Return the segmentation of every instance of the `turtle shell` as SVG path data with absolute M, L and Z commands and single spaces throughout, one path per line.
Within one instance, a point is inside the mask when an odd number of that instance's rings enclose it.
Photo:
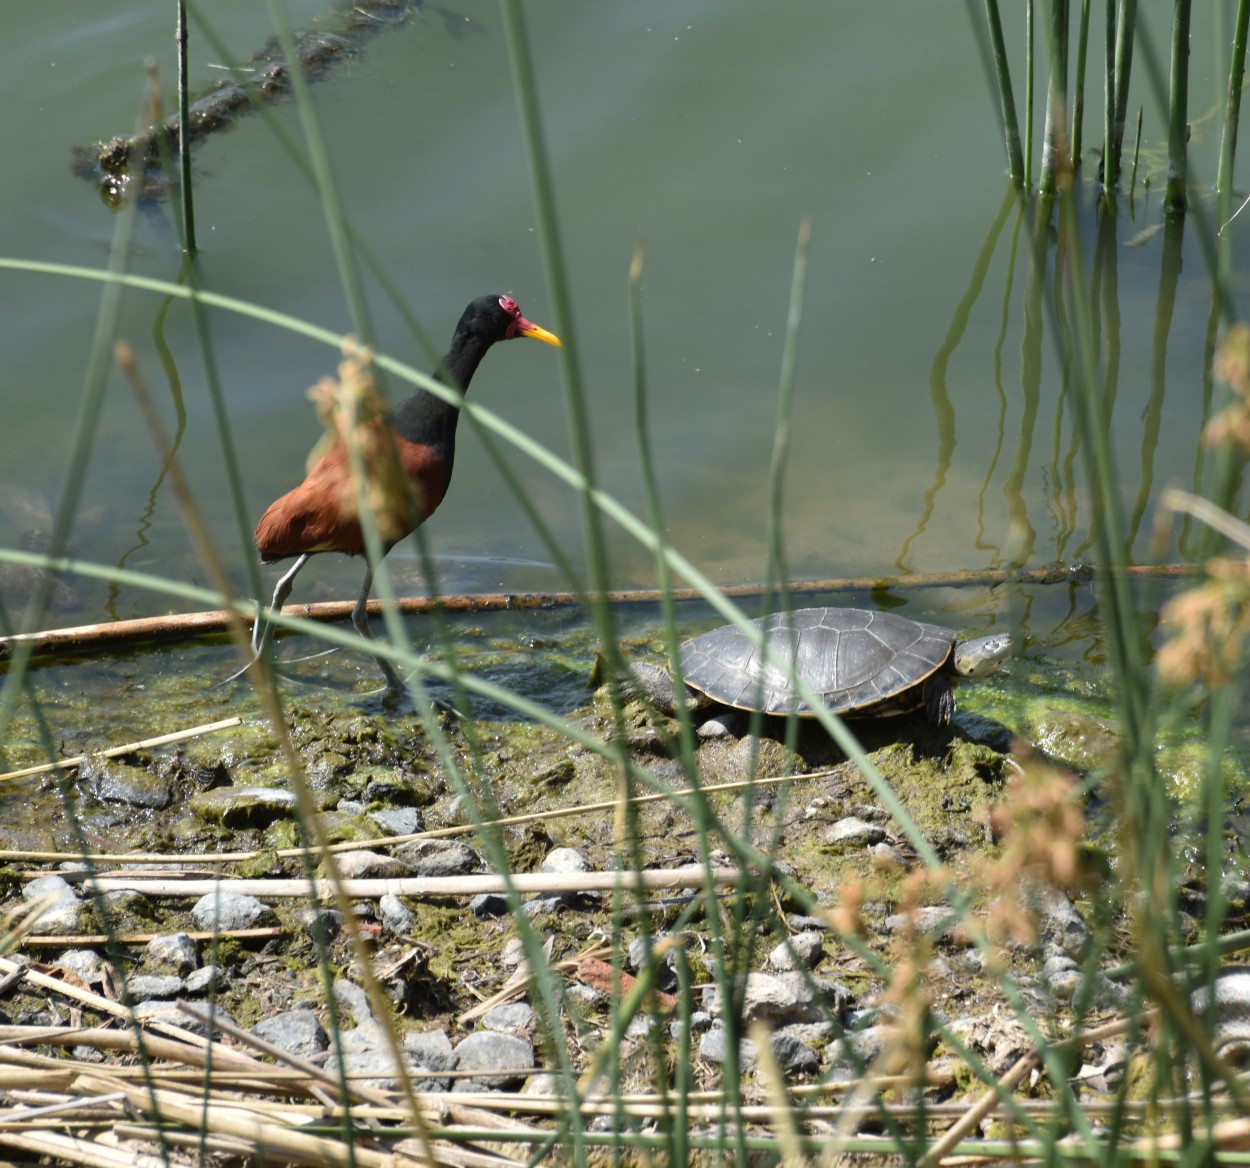
M 955 631 L 883 612 L 831 607 L 772 614 L 749 623 L 762 630 L 766 642 L 780 662 L 794 662 L 796 673 L 823 698 L 829 709 L 838 714 L 899 712 L 922 704 L 925 681 L 949 662 L 956 639 Z M 681 645 L 681 659 L 684 682 L 720 703 L 745 710 L 760 709 L 767 713 L 812 716 L 813 710 L 795 693 L 786 670 L 761 660 L 761 652 L 737 626 L 728 625 L 696 637 Z

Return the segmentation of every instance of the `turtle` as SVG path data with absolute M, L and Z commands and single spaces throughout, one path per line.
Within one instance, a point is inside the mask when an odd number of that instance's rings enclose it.
M 932 723 L 947 725 L 955 710 L 954 685 L 961 678 L 979 677 L 998 667 L 1013 650 L 1010 634 L 1000 633 L 962 641 L 954 630 L 888 612 L 840 607 L 822 607 L 775 613 L 750 621 L 779 662 L 762 661 L 759 647 L 736 625 L 722 626 L 688 640 L 680 648 L 681 668 L 694 711 L 713 703 L 775 715 L 815 716 L 815 712 L 794 690 L 786 663 L 794 662 L 794 670 L 821 698 L 828 709 L 842 716 L 882 716 L 898 714 L 923 707 Z M 646 691 L 667 711 L 675 710 L 677 697 L 667 671 L 651 669 L 639 676 Z

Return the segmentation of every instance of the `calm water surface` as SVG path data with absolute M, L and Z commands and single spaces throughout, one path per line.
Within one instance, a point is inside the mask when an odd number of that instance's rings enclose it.
M 642 1 L 617 6 L 555 0 L 526 8 L 574 305 L 570 345 L 585 384 L 599 479 L 608 493 L 643 511 L 625 281 L 633 246 L 645 240 L 644 310 L 651 434 L 669 538 L 713 579 L 727 584 L 763 576 L 768 471 L 794 247 L 801 216 L 811 216 L 812 239 L 785 494 L 785 543 L 792 576 L 888 575 L 1050 563 L 1088 555 L 1090 540 L 1071 402 L 1050 340 L 1028 332 L 1029 230 L 1009 207 L 994 104 L 960 5 Z M 553 327 L 502 25 L 491 4 L 431 4 L 315 88 L 317 110 L 349 215 L 431 335 L 444 343 L 464 303 L 484 291 L 510 291 L 533 320 Z M 173 78 L 171 6 L 137 1 L 119 12 L 35 4 L 9 14 L 8 117 L 1 128 L 9 170 L 0 192 L 0 253 L 98 268 L 108 261 L 116 217 L 69 169 L 69 148 L 132 129 L 150 56 Z M 1118 224 L 1119 381 L 1112 425 L 1120 488 L 1143 559 L 1158 490 L 1198 474 L 1209 285 L 1193 229 L 1177 241 L 1181 272 L 1161 329 L 1159 304 L 1167 257 L 1157 194 L 1140 195 Z M 319 201 L 260 117 L 205 142 L 194 160 L 204 282 L 210 289 L 345 332 L 351 323 Z M 101 293 L 96 283 L 2 271 L 0 543 L 36 542 L 61 489 Z M 211 312 L 211 337 L 240 453 L 249 520 L 297 480 L 319 429 L 304 390 L 334 368 L 334 350 L 230 312 Z M 75 555 L 201 583 L 206 582 L 125 381 L 112 377 L 72 542 Z M 425 530 L 445 590 L 567 587 L 473 429 L 463 426 L 451 494 Z M 163 326 L 187 415 L 179 454 L 234 577 L 243 584 L 246 549 L 235 527 L 203 370 L 187 310 L 177 305 Z M 554 349 L 518 343 L 491 352 L 471 395 L 561 455 L 569 454 L 563 392 Z M 1029 604 L 1011 593 L 925 597 L 926 613 L 960 625 L 1019 624 L 1039 640 L 1064 640 L 1062 627 L 1029 628 Z M 1211 177 L 1218 134 L 1213 31 L 1200 24 L 1194 34 L 1193 162 L 1197 175 Z M 176 393 L 152 343 L 160 298 L 127 291 L 120 324 L 172 426 Z M 508 460 L 575 563 L 581 561 L 577 499 L 548 472 L 514 452 Z M 152 613 L 173 603 L 145 592 L 70 582 L 54 624 Z M 142 216 L 126 262 L 134 272 L 174 280 L 180 260 L 167 206 Z M 270 35 L 264 5 L 214 4 L 214 29 L 244 59 Z M 379 346 L 424 368 L 432 365 L 376 284 L 366 281 Z M 296 596 L 318 600 L 355 595 L 361 568 L 334 558 L 306 570 Z M 615 528 L 609 532 L 613 583 L 622 587 L 653 581 L 651 556 Z M 1141 172 L 1162 187 L 1164 125 L 1148 105 Z M 416 550 L 405 544 L 390 557 L 399 590 L 420 588 Z M 218 77 L 222 62 L 193 34 L 193 84 Z M 298 113 L 287 104 L 275 116 L 297 138 Z M 301 2 L 291 18 L 305 26 L 319 6 Z M 1239 253 L 1250 217 L 1230 228 Z

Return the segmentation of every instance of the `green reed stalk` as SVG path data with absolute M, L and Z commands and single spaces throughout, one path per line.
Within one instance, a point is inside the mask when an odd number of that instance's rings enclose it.
M 1026 177 L 1009 62 L 997 0 L 985 0 L 986 21 L 989 29 L 1008 163 L 1008 172 L 1012 182 L 1019 186 L 1025 183 Z
M 1120 0 L 1119 15 L 1117 20 L 1114 62 L 1114 109 L 1112 135 L 1107 147 L 1109 160 L 1104 167 L 1104 183 L 1107 188 L 1116 189 L 1120 179 L 1122 145 L 1126 122 L 1136 23 L 1137 0 Z
M 1189 53 L 1191 0 L 1175 0 L 1172 31 L 1168 144 L 1169 164 L 1166 191 L 1166 204 L 1172 213 L 1184 213 L 1187 205 L 1188 101 Z
M 1083 124 L 1085 100 L 1085 87 L 1090 19 L 1090 0 L 1082 0 L 1082 9 L 1078 41 L 1077 63 L 1074 89 L 1071 137 L 1071 166 L 1074 172 L 1080 168 L 1083 140 Z
M 180 174 L 179 193 L 182 210 L 184 252 L 193 258 L 197 252 L 191 167 L 191 154 L 187 131 L 189 120 L 188 61 L 188 36 L 186 7 L 185 0 L 178 0 L 177 7 L 176 39 L 178 67 L 179 146 L 178 156 Z
M 1064 139 L 1067 125 L 1066 108 L 1067 94 L 1068 20 L 1069 0 L 1051 0 L 1051 20 L 1048 45 L 1050 66 L 1044 127 L 1043 156 L 1039 179 L 1039 190 L 1045 194 L 1055 194 L 1060 168 L 1066 166 L 1069 155 Z
M 1143 115 L 1143 109 L 1139 105 L 1139 111 L 1137 116 L 1133 155 L 1129 189 L 1130 202 L 1134 195 L 1138 171 Z
M 1033 145 L 1035 71 L 1035 17 L 1033 0 L 1026 0 L 1025 9 L 1025 35 L 1026 39 L 1025 48 L 1025 102 L 1026 108 L 1024 149 L 1025 171 L 1025 184 L 1027 188 L 1031 183 L 1031 169 Z
M 1241 97 L 1244 80 L 1248 30 L 1250 26 L 1250 0 L 1239 0 L 1237 7 L 1228 77 L 1225 112 L 1221 135 L 1217 180 L 1217 220 L 1220 226 L 1218 273 L 1222 282 L 1226 284 L 1231 275 L 1232 257 L 1232 237 L 1224 229 L 1232 213 L 1233 176 Z
M 1114 112 L 1115 108 L 1115 45 L 1117 40 L 1116 31 L 1116 0 L 1105 0 L 1104 43 L 1104 116 L 1101 173 L 1104 190 L 1103 199 L 1109 210 L 1114 208 L 1114 188 L 1113 167 L 1115 128 Z

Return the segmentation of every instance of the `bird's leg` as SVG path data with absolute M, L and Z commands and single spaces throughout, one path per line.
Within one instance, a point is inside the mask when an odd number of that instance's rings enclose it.
M 352 623 L 361 637 L 367 640 L 374 640 L 368 622 L 367 605 L 373 579 L 373 567 L 370 563 L 367 568 L 362 590 L 352 613 Z M 404 684 L 390 662 L 380 656 L 374 656 L 386 680 L 385 694 L 389 695 L 404 693 Z
M 264 653 L 273 636 L 273 623 L 265 618 L 264 611 L 258 603 L 258 609 L 252 632 L 252 658 L 242 668 L 219 684 L 224 685 L 241 677 Z M 269 610 L 270 614 L 278 612 L 289 596 L 293 586 L 294 578 L 310 558 L 309 553 L 299 555 L 292 567 L 277 581 Z
M 295 577 L 310 558 L 309 552 L 299 556 L 291 568 L 280 578 L 276 584 L 269 609 L 270 614 L 279 612 L 291 592 Z M 272 639 L 274 625 L 259 612 L 253 628 L 252 643 L 255 658 L 259 657 Z

